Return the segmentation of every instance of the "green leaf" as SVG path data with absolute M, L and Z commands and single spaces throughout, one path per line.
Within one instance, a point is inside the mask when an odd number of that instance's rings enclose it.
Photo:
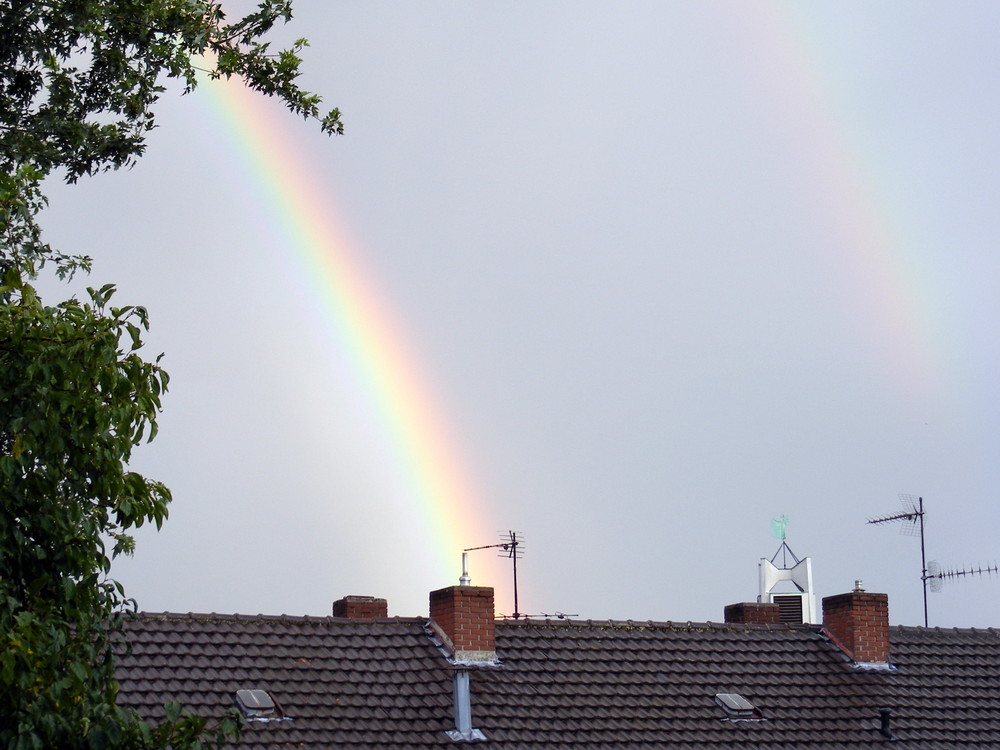
M 126 327 L 131 339 L 131 351 L 134 351 L 138 349 L 142 346 L 141 333 L 138 327 L 131 323 L 125 323 Z
M 68 664 L 71 673 L 78 681 L 82 682 L 86 681 L 88 672 L 87 668 L 84 665 L 77 661 L 73 661 Z

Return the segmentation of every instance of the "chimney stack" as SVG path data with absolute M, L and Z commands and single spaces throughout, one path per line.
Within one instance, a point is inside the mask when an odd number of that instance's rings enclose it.
M 430 592 L 430 624 L 457 661 L 496 661 L 495 641 L 494 591 L 491 587 L 453 586 Z
M 494 590 L 489 587 L 476 587 L 469 585 L 459 585 L 432 591 L 429 596 L 430 625 L 457 663 L 454 673 L 454 712 L 455 728 L 445 732 L 454 741 L 487 740 L 482 731 L 472 726 L 471 688 L 469 670 L 464 666 L 470 662 L 496 663 L 494 603 Z M 464 554 L 462 582 L 468 580 Z
M 887 664 L 889 660 L 889 637 L 888 598 L 886 594 L 866 593 L 857 582 L 855 590 L 848 593 L 823 598 L 823 628 L 832 639 L 853 661 L 875 664 Z
M 724 619 L 725 623 L 742 624 L 781 625 L 780 608 L 778 603 L 750 602 L 743 602 L 726 606 L 724 612 Z
M 387 617 L 387 600 L 370 596 L 349 595 L 342 598 L 333 603 L 332 612 L 333 616 L 357 620 L 370 620 Z

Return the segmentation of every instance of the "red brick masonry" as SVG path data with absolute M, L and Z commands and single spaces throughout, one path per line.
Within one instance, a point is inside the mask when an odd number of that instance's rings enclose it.
M 823 620 L 824 628 L 834 641 L 856 662 L 889 663 L 889 637 L 888 596 L 884 594 L 855 591 L 848 593 L 823 598 Z
M 726 623 L 741 624 L 757 624 L 780 625 L 780 606 L 776 603 L 761 603 L 746 602 L 732 604 L 725 607 L 724 616 Z
M 456 658 L 478 660 L 495 658 L 495 641 L 494 590 L 488 587 L 453 586 L 430 592 L 430 620 L 446 638 Z
M 351 595 L 338 600 L 333 603 L 332 613 L 333 617 L 343 617 L 358 620 L 369 620 L 387 617 L 387 600 L 370 596 L 361 596 Z

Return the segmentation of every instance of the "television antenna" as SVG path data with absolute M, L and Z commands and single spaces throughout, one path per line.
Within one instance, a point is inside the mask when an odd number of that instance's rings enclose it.
M 941 570 L 937 561 L 932 560 L 927 563 L 927 570 L 924 577 L 928 582 L 931 592 L 936 593 L 940 591 L 945 581 L 970 576 L 982 576 L 987 575 L 991 576 L 1000 572 L 996 564 L 973 568 Z
M 560 611 L 556 611 L 550 614 L 548 613 L 541 613 L 543 617 L 556 619 L 561 620 L 566 620 L 575 617 L 580 616 L 576 613 L 565 613 Z
M 928 611 L 927 592 L 929 579 L 925 549 L 925 542 L 924 521 L 925 513 L 922 497 L 906 494 L 900 494 L 899 498 L 904 512 L 868 519 L 867 523 L 877 525 L 893 522 L 902 522 L 900 533 L 909 536 L 915 536 L 919 534 L 921 554 L 921 577 L 923 593 L 924 626 L 928 628 Z
M 898 521 L 903 523 L 901 533 L 912 536 L 919 534 L 921 542 L 921 578 L 923 590 L 924 624 L 928 628 L 928 609 L 927 594 L 928 588 L 935 593 L 940 591 L 945 581 L 972 576 L 994 575 L 1000 572 L 996 564 L 971 568 L 942 570 L 936 561 L 926 561 L 925 551 L 924 518 L 925 514 L 922 497 L 903 494 L 899 495 L 904 511 L 900 513 L 869 519 L 868 524 L 879 524 Z
M 513 588 L 514 606 L 513 619 L 518 619 L 523 615 L 519 612 L 518 601 L 517 560 L 524 556 L 523 539 L 519 533 L 513 530 L 499 531 L 500 537 L 500 543 L 467 548 L 463 552 L 463 573 L 459 583 L 463 585 L 468 585 L 470 581 L 467 570 L 467 552 L 485 549 L 498 549 L 498 557 L 506 557 L 512 561 L 513 575 Z

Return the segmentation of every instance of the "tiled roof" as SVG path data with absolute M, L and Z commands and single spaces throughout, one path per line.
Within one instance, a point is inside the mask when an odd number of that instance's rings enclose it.
M 160 718 L 165 701 L 180 701 L 186 709 L 203 716 L 220 716 L 233 706 L 237 689 L 268 690 L 284 711 L 286 721 L 250 722 L 240 747 L 416 747 L 452 744 L 444 732 L 452 727 L 452 669 L 416 619 L 391 619 L 364 622 L 337 618 L 153 614 L 142 614 L 126 626 L 132 653 L 119 659 L 120 703 L 135 707 L 144 718 Z
M 879 732 L 879 708 L 891 708 L 895 746 L 929 748 L 1000 747 L 1000 633 L 994 630 L 891 629 L 893 671 L 859 669 L 814 626 L 772 626 L 712 624 L 520 620 L 496 622 L 496 648 L 501 664 L 474 668 L 471 675 L 473 726 L 486 734 L 488 746 L 499 748 L 685 748 L 782 747 L 791 748 L 874 747 L 888 740 Z M 166 701 L 177 700 L 196 713 L 214 717 L 233 706 L 236 689 L 267 689 L 284 709 L 287 721 L 250 724 L 241 747 L 331 747 L 414 748 L 455 745 L 444 732 L 453 728 L 453 667 L 418 617 L 355 621 L 338 618 L 144 614 L 127 624 L 133 652 L 119 661 L 120 701 L 153 718 Z M 717 693 L 740 693 L 762 710 L 762 721 L 731 721 L 713 699 Z
M 887 705 L 899 705 L 905 713 L 905 722 L 900 719 L 900 733 L 923 741 L 921 747 L 1000 747 L 1000 631 L 993 629 L 928 629 L 916 627 L 898 627 L 891 630 L 891 660 L 898 670 L 888 682 Z

